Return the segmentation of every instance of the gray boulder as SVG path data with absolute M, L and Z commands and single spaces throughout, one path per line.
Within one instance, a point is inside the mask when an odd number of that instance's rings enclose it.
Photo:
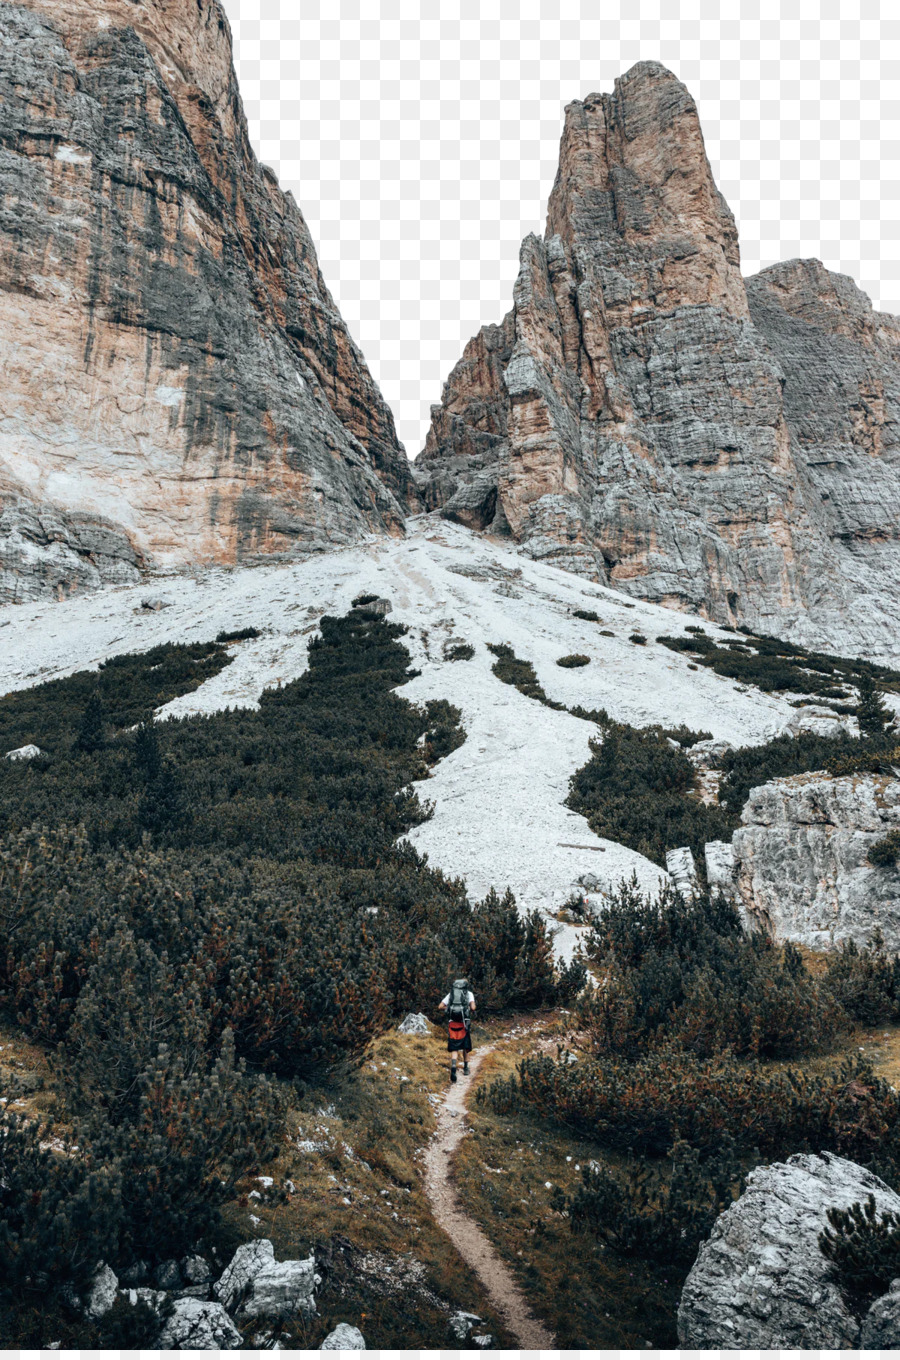
M 698 885 L 696 868 L 693 854 L 689 847 L 681 847 L 666 851 L 666 867 L 678 892 L 687 900 L 693 898 L 697 891 Z
M 113 1306 L 116 1300 L 118 1288 L 118 1280 L 115 1274 L 108 1265 L 101 1264 L 94 1276 L 86 1299 L 85 1310 L 88 1316 L 93 1319 L 98 1319 L 104 1316 Z
M 433 1028 L 423 1013 L 409 1013 L 398 1027 L 398 1032 L 402 1034 L 429 1035 Z
M 472 1337 L 473 1345 L 481 1349 L 488 1349 L 493 1347 L 493 1338 L 492 1334 L 480 1334 Z
M 181 1272 L 184 1279 L 189 1285 L 195 1285 L 208 1284 L 212 1278 L 212 1273 L 208 1262 L 202 1256 L 193 1255 L 183 1259 L 181 1263 Z
M 5 759 L 16 762 L 21 761 L 29 761 L 34 759 L 42 754 L 41 748 L 34 744 L 27 744 L 22 747 L 13 749 L 5 753 Z
M 240 1245 L 218 1282 L 213 1286 L 213 1294 L 225 1308 L 232 1309 L 257 1274 L 266 1266 L 274 1263 L 274 1250 L 272 1242 L 267 1239 L 260 1239 Z
M 146 1303 L 158 1314 L 166 1296 L 164 1292 L 140 1286 L 127 1288 L 119 1291 L 121 1297 L 127 1298 L 132 1307 L 140 1301 Z
M 148 597 L 141 600 L 141 609 L 151 612 L 158 612 L 167 608 L 172 607 L 172 601 L 162 597 Z
M 306 1259 L 266 1263 L 250 1280 L 246 1294 L 236 1316 L 241 1320 L 257 1319 L 274 1320 L 291 1316 L 299 1310 L 308 1315 L 314 1314 L 316 1310 L 314 1295 L 316 1280 L 314 1255 Z
M 687 757 L 696 768 L 705 770 L 718 768 L 724 755 L 734 749 L 733 744 L 723 739 L 709 739 L 695 743 L 684 751 Z
M 889 1292 L 873 1304 L 862 1320 L 860 1342 L 861 1349 L 871 1350 L 895 1350 L 900 1348 L 900 1279 L 895 1279 L 891 1284 Z
M 874 1195 L 878 1210 L 900 1212 L 900 1197 L 872 1173 L 847 1160 L 830 1154 L 797 1154 L 787 1161 L 752 1171 L 741 1199 L 720 1216 L 685 1282 L 678 1312 L 678 1336 L 681 1347 L 692 1349 L 851 1349 L 860 1345 L 860 1328 L 830 1276 L 830 1264 L 819 1249 L 818 1238 L 827 1225 L 828 1208 L 847 1208 Z
M 166 1321 L 161 1331 L 158 1345 L 161 1350 L 195 1350 L 236 1349 L 242 1346 L 242 1340 L 239 1332 L 221 1304 L 188 1298 L 175 1301 L 173 1313 Z
M 455 1340 L 461 1343 L 467 1339 L 475 1324 L 481 1323 L 483 1320 L 477 1315 L 460 1310 L 451 1314 L 448 1323 L 450 1331 Z
M 705 844 L 704 850 L 707 880 L 711 892 L 719 892 L 729 898 L 733 898 L 735 889 L 734 881 L 735 859 L 732 843 L 721 841 L 712 841 Z
M 332 1330 L 319 1347 L 320 1350 L 363 1350 L 367 1348 L 363 1335 L 359 1329 L 347 1323 L 341 1322 Z
M 180 1267 L 178 1261 L 174 1259 L 169 1259 L 159 1264 L 154 1271 L 154 1283 L 160 1290 L 174 1290 L 180 1288 L 183 1282 Z

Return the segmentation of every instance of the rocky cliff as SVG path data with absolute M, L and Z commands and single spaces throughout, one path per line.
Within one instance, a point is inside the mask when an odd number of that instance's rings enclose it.
M 399 533 L 414 493 L 393 420 L 323 282 L 310 236 L 297 205 L 252 154 L 233 69 L 228 24 L 216 0 L 30 0 L 0 7 L 0 599 L 22 599 L 135 577 L 141 567 L 200 561 L 227 562 L 348 542 L 368 531 Z
M 877 842 L 900 827 L 900 779 L 871 773 L 834 777 L 818 772 L 774 780 L 751 790 L 739 827 L 732 839 L 735 897 L 748 925 L 765 930 L 777 940 L 790 940 L 827 951 L 851 940 L 860 946 L 868 944 L 874 931 L 879 928 L 890 952 L 900 951 L 900 869 L 870 864 L 868 853 Z
M 892 656 L 898 652 L 890 602 L 897 599 L 900 471 L 895 437 L 900 322 L 877 315 L 852 283 L 812 262 L 794 262 L 766 271 L 746 285 L 740 273 L 736 224 L 710 173 L 695 105 L 682 83 L 657 63 L 643 62 L 617 81 L 612 95 L 594 95 L 568 106 L 545 236 L 523 242 L 512 310 L 499 326 L 487 326 L 470 342 L 445 387 L 415 472 L 428 506 L 472 527 L 510 534 L 533 554 L 656 603 L 699 611 L 716 620 Z

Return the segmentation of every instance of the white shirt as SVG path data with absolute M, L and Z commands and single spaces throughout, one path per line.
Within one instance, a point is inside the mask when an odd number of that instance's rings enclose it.
M 475 1000 L 473 992 L 471 990 L 467 992 L 467 1004 L 470 1008 L 475 1004 Z M 441 1005 L 445 1006 L 449 1006 L 450 1000 L 450 993 L 449 991 L 442 1001 Z

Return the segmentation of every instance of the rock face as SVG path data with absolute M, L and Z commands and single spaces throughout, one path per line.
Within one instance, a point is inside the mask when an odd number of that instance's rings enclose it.
M 894 1350 L 900 1347 L 900 1278 L 892 1282 L 889 1292 L 873 1304 L 861 1322 L 860 1347 L 865 1350 Z
M 0 8 L 0 600 L 17 600 L 134 579 L 143 566 L 201 561 L 230 562 L 348 542 L 368 531 L 402 533 L 402 516 L 416 499 L 392 419 L 321 278 L 310 234 L 296 204 L 252 154 L 231 60 L 230 32 L 219 0 L 30 0 Z
M 191 1298 L 176 1300 L 171 1315 L 164 1324 L 158 1343 L 161 1350 L 198 1350 L 237 1349 L 243 1345 L 239 1332 L 221 1304 L 216 1302 L 206 1302 Z
M 320 1345 L 319 1350 L 363 1350 L 367 1349 L 365 1340 L 360 1330 L 351 1324 L 341 1322 L 334 1328 Z
M 512 310 L 499 326 L 487 326 L 470 342 L 448 380 L 415 470 L 426 505 L 473 528 L 511 534 L 533 554 L 647 600 L 776 633 L 894 657 L 897 651 L 891 604 L 898 594 L 900 487 L 896 434 L 900 322 L 877 314 L 852 283 L 812 262 L 790 262 L 743 283 L 734 218 L 712 180 L 694 101 L 676 77 L 655 62 L 642 62 L 617 81 L 613 95 L 591 95 L 568 106 L 545 236 L 523 242 Z
M 693 1349 L 841 1349 L 860 1345 L 860 1327 L 828 1273 L 830 1265 L 818 1247 L 819 1234 L 828 1226 L 827 1211 L 830 1207 L 847 1208 L 874 1195 L 879 1211 L 900 1211 L 900 1197 L 869 1171 L 837 1156 L 802 1154 L 750 1173 L 744 1194 L 716 1222 L 710 1239 L 702 1246 L 684 1286 L 678 1313 L 678 1336 L 681 1347 Z
M 732 836 L 735 887 L 739 905 L 747 922 L 767 930 L 778 940 L 791 940 L 819 949 L 830 949 L 850 939 L 861 945 L 867 943 L 877 926 L 891 951 L 900 950 L 900 868 L 871 866 L 867 857 L 872 846 L 900 824 L 900 779 L 868 774 L 832 778 L 822 772 L 777 779 L 752 790 L 742 815 L 742 825 Z

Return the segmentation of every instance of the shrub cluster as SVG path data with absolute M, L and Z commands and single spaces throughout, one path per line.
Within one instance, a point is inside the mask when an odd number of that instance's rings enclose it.
M 863 739 L 849 736 L 828 737 L 811 733 L 802 733 L 794 737 L 779 736 L 760 746 L 744 747 L 725 753 L 720 762 L 723 775 L 719 793 L 720 803 L 735 818 L 739 817 L 752 788 L 774 779 L 822 769 L 835 776 L 865 772 L 878 773 L 893 773 L 893 766 L 900 762 L 900 752 L 895 735 L 887 734 Z
M 879 1213 L 874 1196 L 870 1195 L 864 1205 L 855 1202 L 847 1211 L 832 1207 L 827 1212 L 829 1227 L 819 1236 L 819 1245 L 824 1255 L 832 1264 L 831 1276 L 840 1286 L 854 1311 L 859 1315 L 866 1311 L 873 1301 L 888 1291 L 892 1282 L 900 1275 L 900 1215 L 890 1212 Z
M 492 672 L 499 680 L 516 688 L 527 697 L 534 699 L 553 709 L 564 710 L 566 706 L 550 699 L 539 682 L 532 664 L 519 658 L 508 644 L 488 644 L 488 649 L 497 659 L 492 667 Z
M 584 654 L 568 654 L 557 659 L 556 665 L 565 668 L 578 668 L 586 666 L 590 663 L 590 657 Z
M 601 985 L 584 998 L 580 1013 L 595 1052 L 633 1057 L 673 1044 L 703 1057 L 727 1050 L 739 1056 L 786 1057 L 830 1047 L 850 1023 L 829 985 L 809 975 L 795 946 L 776 947 L 765 934 L 745 934 L 735 909 L 722 898 L 703 895 L 687 902 L 669 887 L 656 900 L 643 898 L 634 883 L 622 885 L 592 929 L 585 949 L 600 973 Z
M 689 845 L 702 872 L 706 841 L 730 838 L 735 821 L 719 807 L 707 805 L 694 796 L 697 773 L 684 751 L 673 746 L 666 730 L 658 726 L 639 729 L 623 723 L 612 722 L 604 713 L 591 714 L 575 709 L 577 716 L 593 716 L 603 729 L 602 739 L 591 743 L 592 757 L 572 778 L 568 806 L 585 816 L 596 834 L 623 843 L 664 867 L 666 849 Z M 699 739 L 701 733 L 687 739 Z

